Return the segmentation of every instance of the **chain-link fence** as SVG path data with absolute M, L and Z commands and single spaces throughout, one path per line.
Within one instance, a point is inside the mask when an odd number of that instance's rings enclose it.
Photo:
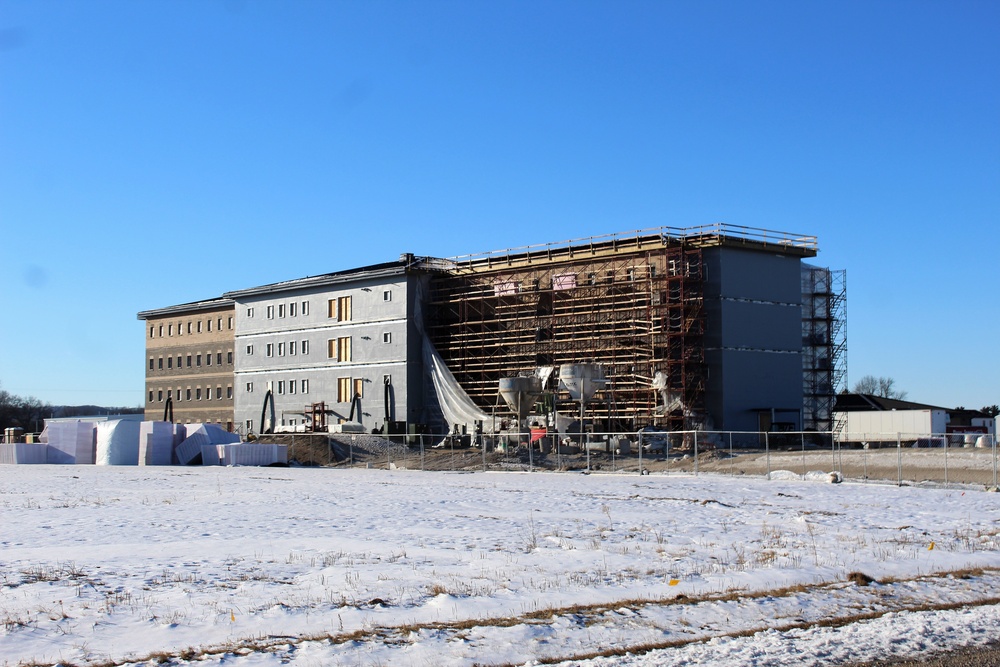
M 535 470 L 634 473 L 747 475 L 789 479 L 836 473 L 844 479 L 863 482 L 998 486 L 998 441 L 990 434 L 839 434 L 811 432 L 765 432 L 697 431 L 672 432 L 646 430 L 633 433 L 563 433 L 531 432 L 494 435 L 442 435 L 304 434 L 264 437 L 260 440 L 289 445 L 289 460 L 304 465 L 450 471 L 531 471 Z

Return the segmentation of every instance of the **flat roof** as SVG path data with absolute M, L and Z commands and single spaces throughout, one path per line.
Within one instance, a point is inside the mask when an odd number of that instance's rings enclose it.
M 137 314 L 137 319 L 142 320 L 159 317 L 199 312 L 224 308 L 234 307 L 235 305 L 231 299 L 221 297 L 212 299 L 204 300 L 160 308 L 142 311 Z
M 485 252 L 448 258 L 462 269 L 480 269 L 500 264 L 529 263 L 533 260 L 548 261 L 559 258 L 572 258 L 586 253 L 593 254 L 628 251 L 666 245 L 680 244 L 703 248 L 720 246 L 741 247 L 791 254 L 801 257 L 812 257 L 818 254 L 818 244 L 815 236 L 721 223 L 684 228 L 666 226 Z

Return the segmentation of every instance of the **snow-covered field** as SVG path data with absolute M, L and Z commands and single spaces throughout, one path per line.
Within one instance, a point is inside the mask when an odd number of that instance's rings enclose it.
M 295 468 L 163 468 L 48 465 L 3 467 L 0 482 L 0 664 L 127 664 L 145 661 L 205 665 L 436 665 L 523 664 L 539 661 L 594 665 L 749 664 L 833 664 L 988 642 L 1000 629 L 1000 494 L 981 491 L 701 476 L 425 472 Z

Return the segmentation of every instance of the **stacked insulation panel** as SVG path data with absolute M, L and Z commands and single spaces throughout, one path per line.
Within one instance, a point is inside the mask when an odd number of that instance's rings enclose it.
M 73 422 L 54 422 L 46 427 L 49 448 L 47 454 L 47 463 L 54 464 L 94 464 L 96 452 L 96 427 L 94 422 L 83 421 Z

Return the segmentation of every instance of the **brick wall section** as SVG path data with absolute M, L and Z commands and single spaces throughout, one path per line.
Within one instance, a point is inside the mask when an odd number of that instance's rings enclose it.
M 168 395 L 173 399 L 173 416 L 176 423 L 212 422 L 231 429 L 233 424 L 234 341 L 235 313 L 233 304 L 218 307 L 193 309 L 187 312 L 177 308 L 168 313 L 145 316 L 146 353 L 144 363 L 146 371 L 145 392 L 145 420 L 162 420 Z

